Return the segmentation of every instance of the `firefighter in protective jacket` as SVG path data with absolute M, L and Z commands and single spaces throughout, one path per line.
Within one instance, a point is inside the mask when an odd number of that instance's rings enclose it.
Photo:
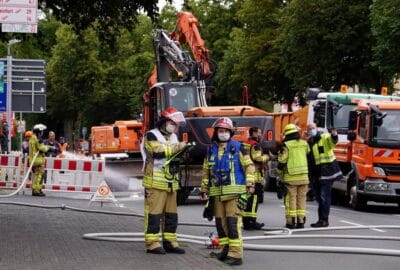
M 255 171 L 254 175 L 255 183 L 255 191 L 253 195 L 249 197 L 246 208 L 243 213 L 243 228 L 246 230 L 260 230 L 264 225 L 264 223 L 257 223 L 257 217 L 258 203 L 263 201 L 263 197 L 264 191 L 263 187 L 264 167 L 266 163 L 270 159 L 268 155 L 262 153 L 262 150 L 260 142 L 261 138 L 261 129 L 257 127 L 253 127 L 249 129 L 249 139 L 245 145 L 249 152 L 251 158 L 255 165 Z
M 53 149 L 51 146 L 47 146 L 41 143 L 44 131 L 47 127 L 42 124 L 38 124 L 33 127 L 33 134 L 29 140 L 29 163 L 32 163 L 34 156 L 38 153 L 37 157 L 34 161 L 32 168 L 33 175 L 32 186 L 32 196 L 46 196 L 42 191 L 42 186 L 44 170 L 45 158 L 45 153 Z
M 308 144 L 305 140 L 300 139 L 299 131 L 297 126 L 293 124 L 289 124 L 285 126 L 284 133 L 284 137 L 282 149 L 278 156 L 278 163 L 279 161 L 278 169 L 283 173 L 283 180 L 287 193 L 284 199 L 285 205 L 286 227 L 290 229 L 297 228 L 304 228 L 306 217 L 306 194 L 308 190 L 309 179 L 308 176 L 308 170 L 307 155 L 310 151 Z
M 203 199 L 208 196 L 213 199 L 215 219 L 219 240 L 219 248 L 218 252 L 210 254 L 229 265 L 238 265 L 242 264 L 243 251 L 242 234 L 241 230 L 242 222 L 242 211 L 246 206 L 247 192 L 254 193 L 254 165 L 245 147 L 239 142 L 231 140 L 234 130 L 232 120 L 226 117 L 221 117 L 213 123 L 214 133 L 212 139 L 213 143 L 208 150 L 203 166 L 202 187 L 201 186 Z
M 185 250 L 179 247 L 176 234 L 178 220 L 177 209 L 177 190 L 179 189 L 178 170 L 169 166 L 164 166 L 170 157 L 184 147 L 185 143 L 179 142 L 175 133 L 178 126 L 185 123 L 184 115 L 171 106 L 161 113 L 161 116 L 154 129 L 148 131 L 145 136 L 143 144 L 145 165 L 143 183 L 145 190 L 145 241 L 147 253 L 161 254 L 170 253 L 184 254 Z M 163 247 L 161 246 L 159 233 L 162 226 Z M 163 219 L 163 224 L 160 223 Z

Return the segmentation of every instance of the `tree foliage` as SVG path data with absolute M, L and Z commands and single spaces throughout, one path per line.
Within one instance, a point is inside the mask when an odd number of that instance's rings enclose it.
M 303 0 L 294 0 L 284 9 L 278 41 L 284 68 L 286 75 L 293 80 L 296 87 L 300 91 L 309 86 L 321 86 L 326 89 L 338 89 L 340 84 L 347 84 L 351 85 L 358 84 L 367 87 L 375 86 L 378 79 L 376 70 L 370 66 L 372 44 L 369 17 L 369 6 L 372 2 L 363 0 L 351 1 L 321 0 L 317 1 Z
M 376 43 L 373 49 L 374 53 L 374 58 L 373 65 L 377 67 L 382 77 L 383 84 L 388 85 L 392 84 L 392 80 L 400 71 L 400 50 L 399 52 L 400 44 L 400 0 L 374 0 L 371 6 L 371 17 L 372 31 L 373 35 L 376 40 Z

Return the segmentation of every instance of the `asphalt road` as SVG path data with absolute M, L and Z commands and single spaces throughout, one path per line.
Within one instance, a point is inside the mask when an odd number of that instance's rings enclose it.
M 161 257 L 144 253 L 142 243 L 131 243 L 92 241 L 82 239 L 83 233 L 106 232 L 141 232 L 143 228 L 143 218 L 65 211 L 59 209 L 46 209 L 16 205 L 3 205 L 2 202 L 20 202 L 42 205 L 70 205 L 74 207 L 143 214 L 143 198 L 141 189 L 140 164 L 114 163 L 106 166 L 106 178 L 118 201 L 119 207 L 110 203 L 101 208 L 99 203 L 88 204 L 89 198 L 85 196 L 48 192 L 46 197 L 42 198 L 21 195 L 6 199 L 0 199 L 0 269 L 231 269 L 229 267 L 208 256 L 209 250 L 203 245 L 183 243 L 188 253 L 182 257 L 176 256 Z M 285 246 L 295 250 L 289 251 L 259 251 L 245 250 L 244 264 L 235 269 L 270 269 L 274 270 L 301 269 L 312 269 L 335 270 L 341 269 L 364 270 L 400 270 L 400 256 L 364 255 L 353 253 L 330 252 L 322 253 L 320 247 L 338 247 L 339 252 L 348 247 L 355 251 L 360 248 L 400 250 L 400 243 L 398 239 L 383 240 L 365 239 L 345 239 L 340 235 L 355 235 L 371 237 L 400 237 L 400 230 L 382 228 L 347 230 L 331 230 L 336 227 L 367 225 L 400 225 L 400 212 L 396 205 L 386 205 L 376 204 L 370 206 L 367 212 L 357 212 L 345 207 L 332 206 L 329 231 L 308 230 L 297 230 L 293 235 L 330 235 L 334 238 L 290 238 L 254 240 L 244 242 L 262 245 Z M 197 197 L 189 197 L 189 203 L 178 208 L 180 223 L 198 223 L 212 225 L 208 227 L 179 225 L 178 233 L 200 236 L 206 236 L 215 232 L 212 222 L 205 221 L 201 215 L 204 206 Z M 259 206 L 259 221 L 264 222 L 266 227 L 271 228 L 281 227 L 285 224 L 283 202 L 277 199 L 275 193 L 266 192 L 264 203 Z M 309 224 L 315 222 L 317 217 L 317 206 L 315 202 L 308 202 L 306 228 L 310 229 Z M 263 231 L 243 231 L 244 236 L 263 236 Z M 304 246 L 315 248 L 318 251 L 304 251 Z
M 309 252 L 301 252 L 301 246 L 316 246 L 337 247 L 343 251 L 342 247 L 354 247 L 353 251 L 358 248 L 387 249 L 400 250 L 400 240 L 381 240 L 341 239 L 339 235 L 355 235 L 379 237 L 395 236 L 400 238 L 400 229 L 377 229 L 333 230 L 319 231 L 315 230 L 300 232 L 295 234 L 316 235 L 314 234 L 332 235 L 336 238 L 303 238 L 271 239 L 246 242 L 255 244 L 272 245 L 299 246 L 297 252 L 267 251 L 245 251 L 245 264 L 237 269 L 314 269 L 335 270 L 339 269 L 366 270 L 400 269 L 400 257 L 391 256 Z M 332 206 L 330 218 L 330 228 L 347 226 L 374 225 L 400 225 L 400 209 L 395 205 L 372 204 L 366 212 L 358 212 L 346 207 Z M 282 227 L 285 223 L 283 201 L 277 199 L 275 193 L 265 192 L 265 202 L 259 206 L 259 221 L 264 222 L 266 227 Z M 179 207 L 180 222 L 198 222 L 207 223 L 201 216 L 203 206 L 197 197 L 191 197 L 188 204 Z M 112 171 L 116 170 L 120 173 L 125 172 L 130 175 L 130 186 L 136 181 L 136 186 L 140 186 L 140 178 L 135 178 L 140 172 L 137 165 L 119 165 L 106 166 Z M 211 232 L 215 232 L 214 228 L 180 226 L 178 232 L 202 236 L 207 235 Z M 306 228 L 311 229 L 309 225 L 317 220 L 317 202 L 308 202 Z M 143 211 L 143 201 L 138 199 L 129 203 L 132 209 L 138 212 Z M 255 231 L 250 232 L 245 231 L 243 236 L 261 236 L 263 232 Z M 114 182 L 110 176 L 111 186 L 121 181 L 120 177 Z

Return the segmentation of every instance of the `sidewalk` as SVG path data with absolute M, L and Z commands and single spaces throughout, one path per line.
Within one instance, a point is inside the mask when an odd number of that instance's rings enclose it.
M 129 208 L 117 208 L 110 204 L 100 208 L 99 204 L 88 207 L 88 200 L 80 200 L 47 196 L 43 198 L 19 195 L 11 198 L 0 199 L 0 269 L 69 269 L 95 269 L 99 270 L 106 269 L 158 269 L 225 269 L 230 268 L 219 261 L 208 256 L 209 251 L 204 246 L 182 243 L 186 250 L 186 255 L 180 255 L 171 254 L 163 255 L 145 254 L 143 242 L 112 242 L 89 240 L 82 239 L 82 235 L 88 233 L 111 232 L 143 232 L 143 219 L 137 217 L 100 214 L 57 209 L 50 209 L 13 205 L 1 204 L 3 202 L 22 202 L 26 203 L 58 206 L 65 205 L 94 210 L 111 210 L 119 212 L 130 212 Z

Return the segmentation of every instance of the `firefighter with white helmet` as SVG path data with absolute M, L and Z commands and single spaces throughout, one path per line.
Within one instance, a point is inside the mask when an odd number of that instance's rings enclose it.
M 279 161 L 278 169 L 283 176 L 283 180 L 287 193 L 284 199 L 285 205 L 286 227 L 291 229 L 298 228 L 304 228 L 304 224 L 306 219 L 306 194 L 308 190 L 309 179 L 308 178 L 308 169 L 307 156 L 310 151 L 308 144 L 305 140 L 300 139 L 300 135 L 298 127 L 294 124 L 289 124 L 285 126 L 284 133 L 284 137 L 282 149 L 278 156 L 278 163 Z
M 46 196 L 42 191 L 42 186 L 44 169 L 45 159 L 45 153 L 52 149 L 52 148 L 41 143 L 43 135 L 44 130 L 46 130 L 46 126 L 42 124 L 36 124 L 33 128 L 33 133 L 29 141 L 29 163 L 32 163 L 34 157 L 39 151 L 39 153 L 33 163 L 32 171 L 34 176 L 32 182 L 32 196 Z
M 215 219 L 219 240 L 219 248 L 218 252 L 212 252 L 212 255 L 229 265 L 238 265 L 242 264 L 243 252 L 242 231 L 241 233 L 242 221 L 242 211 L 246 207 L 247 199 L 247 193 L 254 193 L 254 165 L 247 151 L 242 143 L 235 141 L 231 139 L 234 133 L 234 127 L 231 119 L 226 117 L 221 117 L 213 123 L 214 133 L 212 139 L 212 144 L 209 148 L 203 165 L 202 182 L 201 190 L 203 199 L 209 198 L 208 204 L 213 204 Z
M 145 189 L 145 243 L 147 253 L 161 254 L 172 253 L 182 254 L 186 251 L 178 246 L 176 232 L 178 220 L 177 209 L 177 191 L 179 187 L 178 171 L 165 171 L 165 165 L 167 161 L 171 156 L 179 151 L 185 146 L 185 142 L 179 142 L 175 133 L 179 125 L 183 125 L 185 121 L 183 114 L 171 106 L 161 113 L 161 116 L 154 129 L 148 131 L 145 136 L 143 144 L 144 148 L 143 158 L 145 162 L 143 185 Z M 163 230 L 162 235 L 163 243 L 163 247 L 161 246 L 159 233 L 162 226 Z M 163 219 L 163 224 L 160 223 Z

